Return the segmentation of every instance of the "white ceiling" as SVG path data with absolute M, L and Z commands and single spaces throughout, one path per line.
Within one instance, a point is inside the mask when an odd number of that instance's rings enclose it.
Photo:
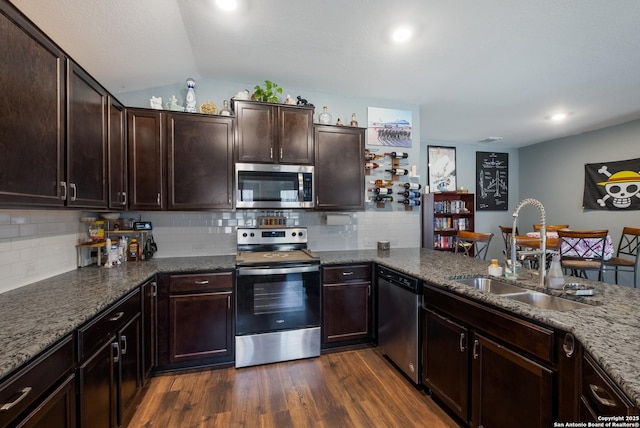
M 268 78 L 276 82 L 316 92 L 386 100 L 401 100 L 421 106 L 421 141 L 472 143 L 490 136 L 503 136 L 500 145 L 518 147 L 608 126 L 640 118 L 640 0 L 402 0 L 393 2 L 378 0 L 238 0 L 245 4 L 235 15 L 216 10 L 211 0 L 10 0 L 114 94 L 182 82 L 186 76 L 235 82 L 261 82 Z M 387 39 L 392 26 L 402 23 L 414 27 L 415 37 L 409 45 L 395 46 Z M 559 111 L 572 112 L 568 120 L 558 123 L 544 118 Z

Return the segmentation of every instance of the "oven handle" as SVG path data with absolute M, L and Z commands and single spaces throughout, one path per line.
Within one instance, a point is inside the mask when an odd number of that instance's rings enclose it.
M 310 266 L 289 267 L 277 268 L 239 268 L 237 271 L 238 276 L 262 275 L 266 275 L 289 274 L 298 273 L 319 272 L 319 266 L 315 265 Z

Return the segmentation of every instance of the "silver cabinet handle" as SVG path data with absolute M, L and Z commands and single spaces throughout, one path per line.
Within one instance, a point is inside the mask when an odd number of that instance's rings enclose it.
M 227 297 L 228 305 L 227 304 L 227 309 L 230 310 L 231 308 L 231 297 L 230 293 Z
M 157 282 L 153 281 L 151 285 L 152 285 L 152 296 L 155 297 L 157 296 Z
M 474 340 L 473 353 L 473 357 L 474 359 L 478 359 L 479 357 L 478 349 L 477 349 L 479 345 L 479 341 L 478 340 Z
M 161 204 L 161 194 L 159 193 L 157 193 L 157 205 L 160 206 Z
M 110 318 L 109 317 L 109 321 L 116 321 L 120 319 L 124 314 L 124 312 L 119 312 L 115 314 L 115 315 Z
M 126 335 L 121 335 L 120 338 L 122 345 L 121 355 L 125 355 L 127 352 L 128 347 L 127 343 L 127 339 Z
M 280 148 L 280 159 L 284 158 L 283 157 L 283 148 Z
M 70 200 L 72 201 L 76 201 L 77 197 L 77 188 L 75 183 L 70 183 L 71 196 Z
M 571 358 L 575 351 L 575 340 L 574 336 L 570 333 L 567 333 L 564 338 L 563 343 L 563 349 L 565 353 L 566 357 Z
M 7 411 L 9 410 L 25 398 L 31 392 L 32 388 L 28 386 L 19 391 L 20 395 L 14 400 L 10 402 L 5 403 L 0 407 L 0 411 Z
M 614 401 L 603 397 L 598 394 L 599 392 L 603 392 L 607 395 L 607 391 L 594 384 L 590 384 L 589 386 L 593 396 L 602 404 L 609 407 L 616 407 L 617 403 Z
M 367 295 L 370 296 L 371 296 L 371 285 L 369 284 L 368 283 L 367 288 L 368 292 Z
M 198 280 L 194 282 L 196 283 L 194 284 L 200 285 L 204 285 L 209 284 L 209 280 Z
M 349 276 L 354 274 L 354 272 L 352 271 L 348 272 L 343 272 L 342 275 L 345 276 Z
M 122 192 L 123 200 L 122 205 L 125 206 L 127 205 L 127 192 Z
M 464 352 L 466 348 L 465 343 L 465 334 L 463 333 L 460 334 L 459 347 L 461 352 Z
M 117 342 L 113 342 L 112 345 L 114 352 L 113 362 L 115 363 L 119 362 L 120 358 L 120 350 L 119 343 Z
M 60 197 L 63 201 L 67 199 L 67 184 L 65 181 L 61 181 L 60 184 L 61 187 L 63 192 L 62 193 L 61 197 Z

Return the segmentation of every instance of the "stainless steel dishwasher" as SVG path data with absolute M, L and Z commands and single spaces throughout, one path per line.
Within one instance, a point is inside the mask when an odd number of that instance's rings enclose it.
M 417 386 L 420 382 L 420 312 L 422 287 L 420 280 L 386 267 L 376 266 L 378 297 L 378 345 L 382 353 L 413 381 Z

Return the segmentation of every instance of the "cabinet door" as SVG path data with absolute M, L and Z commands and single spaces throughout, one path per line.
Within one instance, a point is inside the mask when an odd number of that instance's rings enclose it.
M 232 335 L 232 291 L 221 292 L 175 295 L 170 296 L 170 307 L 169 311 L 170 325 L 169 329 L 170 353 L 169 359 L 171 363 L 193 360 L 208 359 L 215 357 L 233 356 Z
M 108 151 L 109 203 L 109 209 L 116 210 L 122 210 L 126 208 L 127 200 L 127 179 L 126 156 L 126 112 L 124 106 L 118 102 L 115 98 L 109 96 L 108 109 Z
M 107 208 L 106 162 L 107 156 L 107 132 L 106 127 L 107 93 L 98 83 L 73 61 L 68 60 L 67 65 L 67 163 L 66 167 L 68 192 L 67 201 L 68 206 L 88 208 Z
M 126 426 L 126 422 L 132 415 L 134 401 L 138 392 L 142 385 L 140 372 L 142 359 L 141 344 L 141 320 L 140 315 L 136 315 L 122 330 L 118 332 L 119 350 L 120 352 L 117 365 L 118 371 L 117 375 L 118 381 L 118 422 L 119 426 Z
M 165 194 L 165 161 L 164 132 L 162 124 L 164 118 L 160 112 L 152 110 L 136 109 L 127 109 L 128 121 L 127 133 L 128 143 L 128 160 L 129 208 L 133 210 L 161 210 L 166 207 Z
M 72 428 L 76 427 L 76 420 L 75 403 L 76 399 L 75 388 L 75 375 L 71 375 L 66 381 L 49 394 L 39 406 L 21 422 L 16 426 L 20 428 L 48 428 L 52 427 L 63 428 Z
M 315 125 L 315 152 L 316 210 L 364 210 L 365 191 L 364 186 L 364 129 Z
M 422 349 L 423 367 L 423 383 L 429 388 L 462 420 L 468 421 L 468 398 L 469 384 L 468 372 L 469 354 L 468 350 L 469 332 L 467 328 L 430 310 L 425 310 L 423 320 L 424 324 Z
M 276 106 L 252 102 L 235 102 L 234 106 L 237 119 L 237 162 L 254 162 L 273 163 L 276 159 L 274 151 L 276 150 L 275 143 L 275 122 Z
M 143 384 L 149 376 L 153 368 L 157 362 L 157 281 L 150 281 L 142 285 L 142 341 L 143 345 L 142 360 L 142 368 Z
M 371 298 L 371 282 L 354 282 L 351 283 L 323 284 L 323 320 L 322 324 L 323 342 L 327 343 L 350 340 L 370 338 L 371 328 Z
M 168 180 L 168 209 L 173 210 L 202 209 L 232 209 L 233 133 L 233 119 L 229 117 L 206 117 L 183 114 L 168 114 L 167 119 Z
M 548 427 L 552 425 L 553 391 L 553 376 L 550 370 L 527 358 L 476 333 L 473 338 L 472 355 L 473 360 L 472 365 L 472 425 L 478 427 L 493 428 L 511 426 L 517 421 L 519 427 Z
M 313 164 L 314 155 L 313 148 L 313 110 L 296 107 L 278 107 L 278 114 L 279 133 L 278 140 L 278 162 L 280 163 L 300 165 L 305 164 Z
M 81 427 L 102 428 L 111 428 L 117 426 L 116 417 L 116 405 L 117 395 L 114 368 L 114 360 L 118 355 L 118 344 L 113 337 L 89 358 L 79 369 L 79 419 Z
M 64 205 L 63 194 L 65 116 L 64 112 L 65 86 L 65 62 L 62 52 L 30 23 L 8 2 L 1 2 L 0 7 L 0 73 L 0 98 L 5 104 L 0 115 L 0 205 L 15 205 L 57 207 Z

